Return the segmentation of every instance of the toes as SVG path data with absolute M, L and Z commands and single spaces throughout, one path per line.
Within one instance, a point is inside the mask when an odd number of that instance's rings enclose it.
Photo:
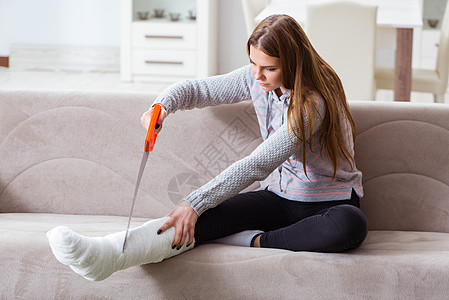
M 63 226 L 59 226 L 49 231 L 48 231 L 46 235 L 49 242 L 54 255 L 62 263 L 68 265 L 73 262 L 73 253 L 79 241 L 80 237 L 74 232 L 68 228 Z

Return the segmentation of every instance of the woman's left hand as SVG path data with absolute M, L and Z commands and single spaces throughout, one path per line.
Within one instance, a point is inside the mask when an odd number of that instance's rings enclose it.
M 195 226 L 198 216 L 194 210 L 188 202 L 182 201 L 167 215 L 171 218 L 159 228 L 158 233 L 159 235 L 171 227 L 175 227 L 175 236 L 172 245 L 173 250 L 176 247 L 180 249 L 186 241 L 187 235 L 189 236 L 187 243 L 188 246 L 194 242 L 194 232 Z

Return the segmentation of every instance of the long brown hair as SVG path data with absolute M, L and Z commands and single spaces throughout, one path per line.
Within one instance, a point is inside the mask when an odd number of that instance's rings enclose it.
M 270 56 L 279 58 L 282 77 L 282 86 L 292 92 L 287 114 L 287 121 L 295 136 L 301 141 L 298 152 L 302 152 L 302 159 L 304 171 L 307 177 L 306 164 L 306 144 L 312 149 L 312 135 L 315 117 L 318 112 L 311 94 L 312 90 L 317 93 L 324 99 L 326 111 L 321 128 L 318 132 L 321 146 L 328 154 L 332 162 L 334 180 L 339 159 L 346 160 L 353 169 L 356 165 L 350 151 L 345 143 L 341 122 L 345 122 L 344 118 L 340 119 L 339 111 L 341 110 L 350 123 L 354 140 L 356 135 L 354 121 L 350 113 L 342 83 L 335 71 L 321 57 L 314 48 L 300 25 L 292 17 L 285 15 L 272 15 L 263 20 L 255 29 L 247 42 L 247 51 L 250 55 L 250 45 Z M 308 122 L 308 133 L 305 132 L 305 117 Z

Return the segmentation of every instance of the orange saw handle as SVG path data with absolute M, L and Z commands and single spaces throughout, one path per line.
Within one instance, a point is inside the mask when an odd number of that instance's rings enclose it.
M 153 150 L 157 136 L 157 135 L 154 131 L 161 112 L 161 105 L 157 104 L 155 105 L 154 105 L 147 133 L 145 140 L 145 149 L 144 147 L 145 152 L 149 152 Z

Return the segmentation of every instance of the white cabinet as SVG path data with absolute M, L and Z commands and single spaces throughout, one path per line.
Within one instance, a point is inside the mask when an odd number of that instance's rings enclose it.
M 172 82 L 184 79 L 191 79 L 209 76 L 217 74 L 217 0 L 121 0 L 121 79 L 125 81 L 159 81 Z M 170 14 L 180 14 L 180 20 L 171 21 Z M 164 10 L 163 16 L 155 17 L 155 10 Z M 142 19 L 141 15 L 148 11 L 148 16 Z

